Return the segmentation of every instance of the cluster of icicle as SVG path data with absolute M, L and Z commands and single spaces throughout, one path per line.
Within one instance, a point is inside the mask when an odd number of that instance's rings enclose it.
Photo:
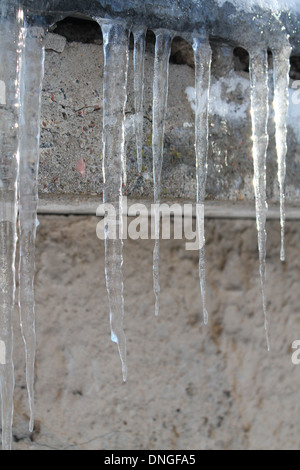
M 35 344 L 35 322 L 33 285 L 35 241 L 37 222 L 39 144 L 41 96 L 44 64 L 43 29 L 27 26 L 17 0 L 12 8 L 12 2 L 1 1 L 0 38 L 0 245 L 0 377 L 2 424 L 2 449 L 10 449 L 12 444 L 13 396 L 14 387 L 13 344 L 12 320 L 16 293 L 15 272 L 17 241 L 19 236 L 19 304 L 22 331 L 26 352 L 26 374 L 30 411 L 30 431 L 34 426 L 33 403 Z M 138 168 L 142 170 L 143 124 L 143 93 L 146 28 L 131 28 L 123 21 L 96 19 L 102 28 L 105 59 L 103 93 L 103 149 L 104 203 L 114 204 L 122 227 L 122 198 L 126 176 L 125 133 L 125 109 L 127 98 L 127 84 L 130 32 L 134 34 L 134 52 L 135 126 Z M 268 119 L 268 55 L 266 50 L 250 50 L 251 62 L 251 108 L 253 127 L 254 184 L 255 188 L 261 281 L 267 340 L 269 349 L 268 326 L 265 296 L 266 222 L 267 209 L 266 194 L 266 154 L 268 143 L 267 123 Z M 194 34 L 191 39 L 195 56 L 196 107 L 195 124 L 195 140 L 197 191 L 195 198 L 198 204 L 204 204 L 207 168 L 209 96 L 212 52 L 206 34 Z M 154 202 L 158 206 L 161 196 L 161 181 L 164 147 L 164 124 L 167 110 L 169 59 L 174 32 L 160 29 L 156 31 L 153 95 L 153 154 Z M 105 271 L 109 302 L 112 340 L 118 345 L 122 366 L 124 382 L 127 376 L 126 355 L 126 341 L 123 327 L 124 305 L 122 268 L 123 260 L 123 240 L 110 238 L 109 225 L 106 229 L 105 249 L 106 257 Z M 284 259 L 284 192 L 288 96 L 289 65 L 290 47 L 285 43 L 281 48 L 273 50 L 275 87 L 274 102 L 278 156 L 278 176 L 281 195 L 281 216 L 282 236 L 281 259 Z M 153 259 L 153 272 L 156 316 L 159 312 L 159 257 L 160 213 L 155 213 L 156 236 Z M 204 323 L 209 322 L 206 306 L 205 253 L 202 247 L 199 258 L 199 271 Z
M 34 275 L 35 242 L 37 222 L 39 148 L 41 96 L 44 65 L 43 28 L 28 27 L 24 22 L 23 13 L 16 2 L 2 1 L 0 9 L 0 83 L 1 87 L 0 110 L 0 272 L 0 377 L 2 428 L 2 449 L 11 450 L 12 442 L 13 400 L 14 384 L 13 345 L 13 329 L 12 322 L 16 293 L 15 267 L 17 246 L 19 250 L 19 264 L 18 268 L 19 286 L 18 293 L 19 299 L 20 321 L 26 354 L 26 374 L 30 412 L 29 430 L 33 430 L 34 423 L 33 410 L 35 345 L 35 314 L 33 285 Z
M 134 38 L 134 71 L 136 143 L 138 168 L 142 169 L 143 125 L 143 92 L 146 28 L 136 28 L 131 31 L 126 22 L 97 19 L 102 29 L 104 41 L 105 67 L 104 80 L 103 164 L 104 183 L 104 201 L 114 205 L 119 217 L 119 224 L 122 225 L 122 193 L 126 181 L 125 128 L 125 107 L 127 99 L 127 76 L 129 56 L 129 36 L 132 31 Z M 268 47 L 248 47 L 250 56 L 251 108 L 253 140 L 254 184 L 255 191 L 261 288 L 267 346 L 270 351 L 269 332 L 265 293 L 266 267 L 266 222 L 267 214 L 266 177 L 266 158 L 269 139 L 267 130 L 269 116 Z M 197 192 L 195 196 L 197 204 L 204 204 L 206 191 L 207 159 L 209 140 L 209 126 L 208 121 L 212 53 L 207 34 L 192 34 L 190 40 L 194 50 L 196 102 L 195 123 L 195 145 Z M 278 161 L 278 179 L 280 191 L 281 244 L 280 260 L 285 261 L 284 237 L 285 229 L 285 188 L 287 141 L 287 127 L 289 72 L 291 48 L 286 35 L 282 29 L 282 36 L 272 49 L 274 65 L 274 104 Z M 161 193 L 161 182 L 164 148 L 164 127 L 167 108 L 169 64 L 172 40 L 177 34 L 164 29 L 155 30 L 156 39 L 153 92 L 153 136 L 152 140 L 153 156 L 154 201 L 156 209 L 160 203 Z M 108 226 L 105 243 L 106 249 L 106 277 L 110 308 L 112 340 L 118 344 L 122 365 L 124 382 L 126 378 L 126 341 L 123 328 L 124 308 L 122 269 L 123 260 L 122 255 L 123 243 L 121 239 L 111 241 Z M 155 315 L 159 314 L 160 285 L 159 281 L 160 221 L 159 211 L 154 211 L 155 219 L 155 243 L 153 257 L 153 279 L 155 299 Z M 206 301 L 205 246 L 199 252 L 199 273 L 204 325 L 208 323 Z

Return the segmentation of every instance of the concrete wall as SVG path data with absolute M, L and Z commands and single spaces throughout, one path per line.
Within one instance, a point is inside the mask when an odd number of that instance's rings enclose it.
M 161 274 L 162 296 L 160 317 L 155 319 L 152 286 L 152 241 L 126 241 L 124 271 L 126 316 L 125 323 L 128 345 L 128 384 L 122 384 L 121 368 L 117 348 L 110 340 L 109 314 L 104 275 L 104 245 L 95 236 L 97 219 L 93 217 L 77 217 L 49 216 L 40 218 L 37 243 L 36 306 L 37 319 L 36 404 L 35 431 L 31 437 L 28 432 L 28 410 L 25 383 L 23 346 L 16 313 L 15 339 L 16 385 L 14 435 L 14 449 L 168 449 L 299 449 L 299 405 L 300 369 L 291 362 L 293 340 L 300 339 L 299 293 L 299 222 L 289 222 L 287 229 L 287 263 L 281 264 L 279 260 L 280 232 L 278 222 L 269 222 L 267 300 L 270 317 L 271 354 L 266 351 L 258 272 L 256 227 L 254 221 L 208 220 L 206 224 L 209 326 L 202 326 L 197 252 L 186 252 L 182 241 L 163 241 L 161 251 Z

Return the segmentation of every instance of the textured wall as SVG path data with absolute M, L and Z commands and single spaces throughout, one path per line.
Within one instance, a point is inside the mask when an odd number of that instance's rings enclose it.
M 258 275 L 256 224 L 252 221 L 208 221 L 206 225 L 207 243 L 208 303 L 210 318 L 208 328 L 201 327 L 199 283 L 196 252 L 186 252 L 181 241 L 163 241 L 161 251 L 161 274 L 162 296 L 160 317 L 155 319 L 152 286 L 152 241 L 125 242 L 124 274 L 125 278 L 126 329 L 128 344 L 128 384 L 122 383 L 120 362 L 117 349 L 110 341 L 108 306 L 104 275 L 104 245 L 96 237 L 96 217 L 40 217 L 37 245 L 36 304 L 37 315 L 36 414 L 35 431 L 30 438 L 28 431 L 28 411 L 25 385 L 23 348 L 16 312 L 15 351 L 16 373 L 15 420 L 14 427 L 15 449 L 224 449 L 299 449 L 299 405 L 300 369 L 291 362 L 293 340 L 300 338 L 299 295 L 299 222 L 289 222 L 287 229 L 287 263 L 281 264 L 279 260 L 280 232 L 278 222 L 269 222 L 267 299 L 271 322 L 272 353 L 268 354 L 266 350 Z
M 90 196 L 102 194 L 102 95 L 103 55 L 100 29 L 91 24 L 65 24 L 56 29 L 72 42 L 67 42 L 62 35 L 51 35 L 47 41 L 46 71 L 44 84 L 39 188 L 41 195 L 75 195 Z M 213 58 L 210 123 L 210 145 L 208 165 L 207 200 L 233 201 L 240 200 L 253 201 L 253 173 L 250 106 L 249 75 L 247 71 L 247 56 L 244 63 L 227 48 L 214 46 Z M 173 45 L 170 73 L 168 110 L 166 126 L 163 177 L 163 197 L 172 200 L 178 198 L 194 200 L 196 190 L 194 144 L 194 118 L 192 92 L 194 81 L 193 56 L 190 48 L 186 43 L 176 40 Z M 129 197 L 153 199 L 152 158 L 152 95 L 154 48 L 154 37 L 148 35 L 145 80 L 145 101 L 144 124 L 145 142 L 143 171 L 141 175 L 137 171 L 133 120 L 134 116 L 132 58 L 130 67 L 127 112 L 127 131 L 128 145 L 127 162 L 128 178 L 127 193 Z M 294 106 L 289 120 L 287 188 L 287 198 L 295 204 L 300 202 L 299 123 L 298 108 Z M 269 129 L 270 137 L 267 173 L 269 202 L 278 202 L 277 167 L 273 116 L 271 112 Z M 273 79 L 270 75 L 270 88 Z

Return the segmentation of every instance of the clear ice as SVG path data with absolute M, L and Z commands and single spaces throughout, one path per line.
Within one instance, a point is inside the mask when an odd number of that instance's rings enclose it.
M 42 86 L 44 71 L 44 49 L 43 40 L 45 32 L 43 28 L 24 26 L 24 41 L 22 55 L 20 89 L 20 144 L 19 148 L 20 162 L 19 185 L 19 305 L 22 334 L 25 344 L 26 358 L 26 377 L 30 411 L 30 419 L 29 430 L 33 432 L 34 420 L 34 369 L 36 344 L 35 321 L 34 283 L 35 261 L 35 245 L 37 222 L 38 188 L 39 151 L 40 141 L 40 122 Z
M 15 269 L 17 238 L 17 217 L 19 211 L 19 304 L 22 330 L 26 353 L 26 375 L 30 412 L 29 429 L 33 430 L 34 414 L 33 410 L 35 345 L 34 262 L 37 219 L 39 150 L 41 98 L 44 65 L 43 28 L 24 26 L 18 0 L 2 0 L 0 4 L 0 239 L 0 383 L 2 426 L 2 449 L 11 449 L 12 434 L 14 378 L 12 317 L 15 301 Z M 126 340 L 124 329 L 123 241 L 123 189 L 126 181 L 125 114 L 127 90 L 130 27 L 122 20 L 98 19 L 103 34 L 104 54 L 103 104 L 103 202 L 114 207 L 118 230 L 112 230 L 109 223 L 105 229 L 105 271 L 110 313 L 111 337 L 118 347 L 122 365 L 123 381 L 127 378 Z M 270 351 L 269 329 L 265 290 L 266 276 L 266 228 L 267 206 L 266 181 L 266 159 L 268 143 L 269 92 L 268 81 L 268 47 L 272 50 L 274 62 L 274 103 L 280 196 L 281 230 L 281 260 L 286 259 L 284 246 L 286 153 L 288 98 L 290 47 L 285 37 L 262 48 L 259 43 L 249 46 L 254 179 L 261 288 L 267 346 Z M 169 61 L 172 41 L 176 33 L 163 29 L 157 29 L 156 34 L 153 92 L 153 132 L 152 136 L 155 221 L 155 243 L 153 255 L 153 279 L 155 299 L 155 315 L 159 314 L 160 283 L 159 279 L 160 231 L 160 213 L 158 209 L 160 203 L 164 145 L 164 133 L 168 96 Z M 195 138 L 197 192 L 196 203 L 204 207 L 207 172 L 209 91 L 210 87 L 212 53 L 207 35 L 194 33 L 193 37 L 196 93 Z M 135 110 L 134 125 L 136 140 L 138 169 L 142 172 L 144 71 L 146 27 L 134 27 L 134 76 Z M 199 252 L 199 271 L 204 323 L 208 322 L 206 303 L 205 246 Z M 197 210 L 198 229 L 200 224 L 200 216 Z
M 281 261 L 285 261 L 285 189 L 286 167 L 287 141 L 287 121 L 289 101 L 289 78 L 290 62 L 291 48 L 287 40 L 285 39 L 282 46 L 278 49 L 272 49 L 274 68 L 274 102 L 275 124 L 275 130 L 278 165 L 278 180 L 280 192 L 280 209 L 281 231 L 281 244 L 280 257 Z
M 2 1 L 0 8 L 0 81 L 4 84 L 5 94 L 0 104 L 0 290 L 0 337 L 1 345 L 0 378 L 2 429 L 2 450 L 11 450 L 12 442 L 13 402 L 14 384 L 13 343 L 13 335 L 12 318 L 14 309 L 16 285 L 15 280 L 15 265 L 17 238 L 18 189 L 19 160 L 18 146 L 19 96 L 19 85 L 20 53 L 22 38 L 21 30 L 23 13 L 18 10 L 18 2 L 10 2 Z
M 133 30 L 134 40 L 134 82 L 135 104 L 135 125 L 136 143 L 137 155 L 138 169 L 141 174 L 142 171 L 142 163 L 143 141 L 143 118 L 144 90 L 144 72 L 145 56 L 146 34 L 146 28 L 138 28 Z
M 195 79 L 196 101 L 195 124 L 195 140 L 196 162 L 197 198 L 197 204 L 204 205 L 205 201 L 207 170 L 208 136 L 209 129 L 208 124 L 209 97 L 211 74 L 211 68 L 212 52 L 207 37 L 198 36 L 194 38 L 193 44 L 195 63 Z M 202 301 L 203 316 L 204 324 L 208 324 L 208 315 L 206 307 L 206 285 L 205 252 L 205 244 L 200 246 L 199 263 L 199 272 Z M 198 221 L 198 233 L 200 232 L 199 227 L 200 221 Z
M 155 300 L 155 315 L 158 316 L 159 312 L 160 280 L 159 282 L 160 235 L 160 214 L 158 207 L 160 203 L 161 193 L 161 178 L 163 161 L 165 120 L 167 111 L 168 90 L 169 68 L 169 63 L 173 34 L 165 30 L 156 30 L 156 37 L 153 94 L 153 135 L 152 139 L 153 155 L 154 202 L 155 206 L 154 216 L 155 218 L 155 243 L 153 255 L 153 277 Z
M 108 225 L 105 231 L 105 262 L 106 284 L 108 292 L 112 341 L 118 345 L 122 366 L 123 380 L 126 381 L 127 374 L 126 351 L 126 339 L 123 326 L 124 315 L 123 276 L 122 272 L 123 258 L 123 242 L 122 238 L 123 226 L 123 214 L 122 205 L 125 159 L 125 108 L 127 100 L 127 84 L 129 49 L 129 29 L 124 22 L 99 20 L 103 35 L 104 55 L 103 104 L 103 177 L 104 181 L 103 196 L 103 202 L 112 205 L 115 209 L 117 224 L 116 237 L 112 234 Z
M 266 226 L 267 208 L 268 210 L 266 191 L 266 158 L 269 139 L 268 132 L 269 104 L 268 67 L 268 54 L 267 50 L 256 50 L 250 51 L 250 76 L 251 98 L 252 133 L 253 145 L 254 181 L 254 186 L 256 205 L 256 220 L 257 224 L 261 290 L 262 290 L 262 299 L 265 324 L 265 329 L 268 351 L 270 351 L 268 316 L 266 304 L 265 286 L 266 280 L 266 247 L 267 237 Z

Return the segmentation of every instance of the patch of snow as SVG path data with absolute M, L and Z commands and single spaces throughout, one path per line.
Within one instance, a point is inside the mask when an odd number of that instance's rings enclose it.
M 224 119 L 234 121 L 246 119 L 250 108 L 250 84 L 248 79 L 242 77 L 238 74 L 232 71 L 227 77 L 223 77 L 219 80 L 211 85 L 209 111 L 210 114 L 215 114 Z M 191 87 L 187 87 L 185 91 L 189 102 L 194 112 L 196 108 L 195 95 L 195 88 Z M 239 91 L 241 98 L 240 103 L 231 101 L 228 94 Z
M 263 9 L 267 9 L 276 12 L 284 10 L 289 11 L 295 11 L 300 12 L 300 4 L 299 0 L 217 0 L 219 5 L 222 6 L 227 2 L 231 3 L 241 10 L 250 11 L 255 7 L 260 7 Z
M 289 88 L 289 107 L 287 124 L 292 128 L 294 132 L 299 143 L 300 143 L 300 81 L 292 83 L 293 88 Z
M 240 76 L 235 72 L 231 72 L 231 74 L 219 80 L 211 85 L 209 113 L 212 115 L 214 114 L 229 121 L 234 121 L 246 119 L 250 111 L 250 87 L 249 80 Z M 299 143 L 300 143 L 300 81 L 294 81 L 289 91 L 289 107 L 287 124 L 292 128 Z M 185 93 L 194 113 L 196 108 L 195 95 L 195 87 L 187 87 Z M 229 94 L 238 90 L 242 98 L 240 104 L 229 100 Z M 274 109 L 270 106 L 270 115 L 271 117 Z M 273 94 L 270 91 L 270 100 Z

